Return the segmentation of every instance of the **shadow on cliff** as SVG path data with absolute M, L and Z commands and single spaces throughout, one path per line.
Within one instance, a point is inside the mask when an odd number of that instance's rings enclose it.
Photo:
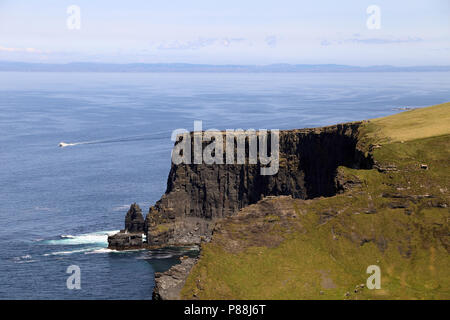
M 336 183 L 337 167 L 342 166 L 359 169 L 370 169 L 374 165 L 371 155 L 366 156 L 364 152 L 358 148 L 358 140 L 360 121 L 320 128 L 280 131 L 280 156 L 278 173 L 271 176 L 260 175 L 260 164 L 236 164 L 209 165 L 203 164 L 172 164 L 168 179 L 166 192 L 156 204 L 151 207 L 145 221 L 144 231 L 147 235 L 148 243 L 155 246 L 181 244 L 196 244 L 209 238 L 215 221 L 233 214 L 243 207 L 256 203 L 264 197 L 286 195 L 301 199 L 309 199 L 322 196 L 333 196 L 339 191 L 340 185 Z

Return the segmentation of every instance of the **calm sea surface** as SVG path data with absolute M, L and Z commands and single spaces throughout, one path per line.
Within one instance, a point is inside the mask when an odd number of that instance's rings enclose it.
M 0 73 L 0 299 L 150 299 L 154 281 L 154 272 L 164 270 L 177 261 L 180 255 L 196 253 L 195 248 L 172 248 L 155 251 L 113 252 L 106 249 L 107 234 L 123 228 L 125 214 L 131 202 L 137 202 L 145 212 L 164 192 L 170 165 L 171 131 L 178 128 L 193 130 L 193 120 L 203 120 L 203 129 L 283 129 L 319 126 L 383 116 L 399 112 L 397 108 L 425 106 L 450 101 L 450 73 L 358 73 L 238 74 L 138 73 Z M 66 268 L 77 264 L 81 270 L 81 290 L 68 290 L 66 286 Z M 57 147 L 60 141 L 80 144 L 64 148 Z

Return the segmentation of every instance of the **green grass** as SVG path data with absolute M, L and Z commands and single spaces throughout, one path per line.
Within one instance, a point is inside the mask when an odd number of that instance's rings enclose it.
M 171 225 L 169 224 L 159 224 L 156 226 L 156 230 L 160 233 L 162 233 L 168 231 L 171 227 Z
M 450 134 L 450 102 L 425 108 L 415 109 L 387 117 L 374 119 L 369 122 L 376 127 L 376 132 L 380 137 L 385 139 L 390 142 L 408 141 L 430 137 Z
M 239 215 L 225 220 L 211 242 L 203 245 L 199 262 L 195 265 L 182 291 L 182 298 L 215 299 L 450 299 L 450 232 L 448 223 L 450 219 L 450 137 L 448 115 L 449 103 L 407 112 L 366 122 L 361 130 L 361 143 L 367 146 L 381 144 L 372 151 L 375 161 L 380 164 L 394 164 L 397 170 L 389 172 L 340 168 L 341 173 L 357 177 L 362 183 L 346 193 L 327 198 L 304 200 L 285 198 L 266 199 L 264 206 L 254 205 L 243 209 Z M 354 292 L 356 286 L 367 283 L 366 267 L 377 264 L 381 269 L 381 290 L 358 289 Z M 421 168 L 421 164 L 427 164 L 427 170 Z M 253 218 L 246 218 L 247 213 L 252 213 Z

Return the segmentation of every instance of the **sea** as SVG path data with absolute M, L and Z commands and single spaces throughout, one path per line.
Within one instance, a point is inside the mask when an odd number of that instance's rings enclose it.
M 334 73 L 80 73 L 0 72 L 0 299 L 151 299 L 155 272 L 163 271 L 178 262 L 181 255 L 197 255 L 198 247 L 171 248 L 118 252 L 107 249 L 107 236 L 123 228 L 125 215 L 131 203 L 138 202 L 144 213 L 164 194 L 171 162 L 172 132 L 177 129 L 193 130 L 194 121 L 202 121 L 203 129 L 285 129 L 313 127 L 386 116 L 406 110 L 450 101 L 450 72 Z M 79 289 L 69 285 L 71 265 L 79 268 Z M 58 146 L 61 141 L 70 145 L 63 148 Z

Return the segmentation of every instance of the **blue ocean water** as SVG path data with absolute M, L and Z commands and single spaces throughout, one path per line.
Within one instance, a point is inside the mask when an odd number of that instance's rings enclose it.
M 193 120 L 203 120 L 203 129 L 253 128 L 280 129 L 311 127 L 384 116 L 398 112 L 398 108 L 425 106 L 450 101 L 450 73 L 322 73 L 277 74 L 99 73 L 25 73 L 1 72 L 0 77 L 0 263 L 0 299 L 150 299 L 154 281 L 154 272 L 164 270 L 176 262 L 180 255 L 195 254 L 195 248 L 170 248 L 153 251 L 111 252 L 106 249 L 106 235 L 123 227 L 125 214 L 130 204 L 136 202 L 146 211 L 164 192 L 170 165 L 171 131 L 178 128 L 193 130 Z M 81 290 L 69 290 L 66 286 L 66 268 L 77 264 L 81 270 Z M 65 148 L 57 147 L 60 141 L 80 144 Z

